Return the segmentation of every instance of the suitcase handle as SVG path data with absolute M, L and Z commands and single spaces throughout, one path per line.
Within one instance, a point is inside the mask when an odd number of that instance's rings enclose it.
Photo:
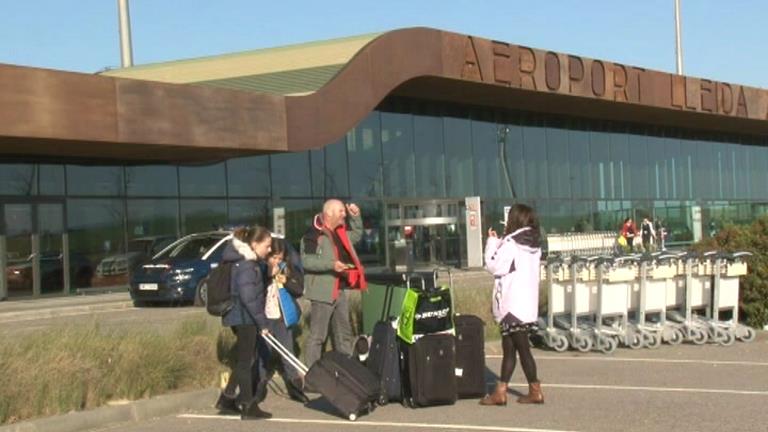
M 426 292 L 426 286 L 425 282 L 424 277 L 420 275 L 415 273 L 412 273 L 409 275 L 404 274 L 403 277 L 405 279 L 406 285 L 407 288 L 410 289 L 412 280 L 417 279 L 421 281 L 421 292 Z
M 438 280 L 441 272 L 446 272 L 448 275 L 449 287 L 452 291 L 453 287 L 453 276 L 451 272 L 451 268 L 446 266 L 436 267 L 433 271 L 433 280 L 435 289 L 439 287 Z
M 308 368 L 292 353 L 279 342 L 271 333 L 268 333 L 263 336 L 267 343 L 273 348 L 292 366 L 303 376 L 307 374 Z

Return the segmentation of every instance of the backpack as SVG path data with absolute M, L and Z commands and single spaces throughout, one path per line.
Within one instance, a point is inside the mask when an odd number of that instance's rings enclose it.
M 206 308 L 209 314 L 220 317 L 224 316 L 230 311 L 233 306 L 233 302 L 231 294 L 231 289 L 230 285 L 232 268 L 234 264 L 233 262 L 223 262 L 211 271 L 207 280 L 207 301 Z

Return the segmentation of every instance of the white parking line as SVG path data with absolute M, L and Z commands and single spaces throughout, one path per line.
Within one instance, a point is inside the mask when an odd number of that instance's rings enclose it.
M 678 359 L 639 358 L 625 358 L 603 357 L 578 357 L 556 356 L 536 356 L 536 360 L 576 361 L 591 361 L 614 362 L 632 362 L 655 363 L 688 364 L 726 365 L 751 366 L 768 366 L 768 362 L 763 362 L 715 360 Z M 489 359 L 501 359 L 502 355 L 485 355 Z
M 548 388 L 579 389 L 612 390 L 627 390 L 640 391 L 663 392 L 696 393 L 719 394 L 749 395 L 768 396 L 768 391 L 748 391 L 724 389 L 688 388 L 651 387 L 633 386 L 590 385 L 568 384 L 561 384 L 545 383 L 544 385 Z M 510 386 L 528 388 L 528 383 L 509 383 Z
M 464 425 L 446 424 L 410 423 L 388 422 L 356 421 L 336 420 L 272 418 L 265 421 L 280 423 L 310 424 L 325 425 L 351 426 L 353 427 L 364 426 L 383 427 L 381 426 L 391 427 L 415 429 L 465 430 L 482 431 L 516 432 L 569 432 L 571 431 L 548 429 L 539 429 L 495 426 Z M 237 420 L 241 419 L 237 416 L 207 415 L 200 414 L 181 414 L 176 417 L 181 418 L 212 419 Z

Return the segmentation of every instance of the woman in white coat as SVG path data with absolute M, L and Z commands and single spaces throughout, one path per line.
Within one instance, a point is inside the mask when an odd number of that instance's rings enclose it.
M 538 219 L 532 207 L 521 204 L 514 204 L 509 211 L 503 238 L 499 238 L 493 229 L 488 229 L 488 239 L 485 250 L 485 269 L 495 276 L 492 305 L 494 319 L 499 325 L 502 337 L 503 357 L 500 374 L 500 379 L 494 391 L 481 399 L 480 405 L 507 405 L 507 386 L 515 367 L 517 352 L 529 386 L 529 394 L 518 398 L 518 403 L 543 403 L 544 399 L 537 376 L 536 365 L 532 356 L 528 337 L 530 332 L 535 330 L 538 317 L 538 305 L 540 272 L 541 242 Z

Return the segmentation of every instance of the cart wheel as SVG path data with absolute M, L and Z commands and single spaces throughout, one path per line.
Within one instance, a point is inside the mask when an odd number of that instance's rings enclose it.
M 644 344 L 647 348 L 654 349 L 658 348 L 661 344 L 661 337 L 659 334 L 648 332 L 643 335 Z
M 693 343 L 697 345 L 702 345 L 706 343 L 708 339 L 707 332 L 699 329 L 690 329 L 690 338 Z
M 642 335 L 638 333 L 630 333 L 628 337 L 629 337 L 629 347 L 634 350 L 636 350 L 642 348 L 644 344 Z
M 559 352 L 563 352 L 567 350 L 568 348 L 568 343 L 567 338 L 561 335 L 557 335 L 552 337 L 552 347 L 555 351 Z
M 755 330 L 750 327 L 744 327 L 744 335 L 740 337 L 739 338 L 740 341 L 748 343 L 754 341 L 756 334 Z
M 348 419 L 353 422 L 356 421 L 357 417 L 358 416 L 354 413 L 350 413 L 352 414 L 349 414 Z
M 715 330 L 715 341 L 722 346 L 728 346 L 732 345 L 735 341 L 735 337 L 732 331 L 724 329 L 719 328 Z
M 592 340 L 588 337 L 578 335 L 573 337 L 573 341 L 576 349 L 582 352 L 589 352 L 592 347 Z
M 605 354 L 609 354 L 613 353 L 616 349 L 618 344 L 616 340 L 610 337 L 603 337 L 598 338 L 598 348 L 601 352 Z
M 680 329 L 674 329 L 671 338 L 666 341 L 672 345 L 678 345 L 684 340 L 685 336 L 682 330 Z

